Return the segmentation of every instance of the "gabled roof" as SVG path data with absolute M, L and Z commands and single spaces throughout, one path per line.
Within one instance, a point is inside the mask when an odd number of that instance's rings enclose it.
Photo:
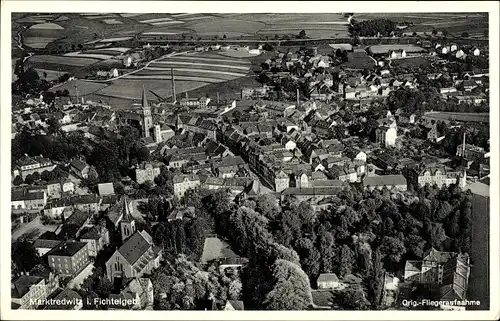
M 317 280 L 318 284 L 320 282 L 338 282 L 339 280 L 335 273 L 324 273 L 320 274 Z
M 84 242 L 66 241 L 61 243 L 56 247 L 49 252 L 48 251 L 47 256 L 53 255 L 56 256 L 68 256 L 70 257 L 74 255 L 87 245 L 87 244 L 88 243 Z
M 244 310 L 244 305 L 243 301 L 239 300 L 228 300 L 227 302 L 236 310 Z
M 80 171 L 83 171 L 88 165 L 85 163 L 77 159 L 76 159 L 71 162 L 71 166 L 75 168 Z
M 98 187 L 99 195 L 103 196 L 106 195 L 111 195 L 115 194 L 114 187 L 113 183 L 100 183 L 102 184 L 98 184 Z
M 34 285 L 38 284 L 44 279 L 41 277 L 25 275 L 23 275 L 13 282 L 13 286 L 11 290 L 11 294 L 12 298 L 16 298 L 20 299 L 20 298 L 24 297 L 24 295 L 30 291 L 30 287 Z
M 54 300 L 60 300 L 61 303 L 47 306 L 46 307 L 45 309 L 50 310 L 63 310 L 72 309 L 79 303 L 77 302 L 81 302 L 82 298 L 78 293 L 68 288 L 66 288 L 61 292 L 55 297 L 54 296 Z
M 366 176 L 363 182 L 365 186 L 381 186 L 385 185 L 388 186 L 407 185 L 407 183 L 406 178 L 402 175 L 383 175 L 379 176 Z
M 145 231 L 140 232 L 136 231 L 130 238 L 126 240 L 124 244 L 117 250 L 125 259 L 128 263 L 132 265 L 150 249 L 152 248 L 153 244 L 151 236 Z
M 53 240 L 41 239 L 37 239 L 34 243 L 34 247 L 37 248 L 48 248 L 52 249 L 54 248 L 62 242 L 59 240 Z

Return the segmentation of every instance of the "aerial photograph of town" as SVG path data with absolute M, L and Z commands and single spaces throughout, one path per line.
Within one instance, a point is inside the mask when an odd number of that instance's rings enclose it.
M 488 12 L 384 13 L 155 13 L 15 12 L 11 14 L 11 151 L 10 185 L 11 310 L 304 310 L 413 310 L 458 311 L 490 309 L 490 85 L 489 16 Z

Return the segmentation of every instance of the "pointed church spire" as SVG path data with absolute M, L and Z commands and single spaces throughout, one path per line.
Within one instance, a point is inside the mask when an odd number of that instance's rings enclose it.
M 147 98 L 145 88 L 143 83 L 142 101 L 142 108 L 149 108 L 149 106 Z
M 122 198 L 123 206 L 123 221 L 128 222 L 132 221 L 133 219 L 129 207 L 129 200 L 127 196 L 123 196 Z

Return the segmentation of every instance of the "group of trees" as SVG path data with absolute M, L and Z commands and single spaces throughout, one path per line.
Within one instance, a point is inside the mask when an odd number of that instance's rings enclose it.
M 153 239 L 155 244 L 162 247 L 167 255 L 174 255 L 183 254 L 193 261 L 198 261 L 202 254 L 203 250 L 205 236 L 202 222 L 203 218 L 184 218 L 180 220 L 166 221 L 160 222 L 153 227 Z
M 219 308 L 215 303 L 214 298 L 222 301 L 229 300 L 239 300 L 241 295 L 241 290 L 242 286 L 237 272 L 231 273 L 226 273 L 217 269 L 213 266 L 209 267 L 207 272 L 203 272 L 191 261 L 181 254 L 173 258 L 169 259 L 160 267 L 154 271 L 150 277 L 153 285 L 154 293 L 154 310 L 192 310 L 217 309 Z
M 269 230 L 270 221 L 263 213 L 271 216 L 278 213 L 279 207 L 268 199 L 269 195 L 262 196 L 256 201 L 254 209 L 251 201 L 238 208 L 235 203 L 231 202 L 227 191 L 219 190 L 215 192 L 206 192 L 201 195 L 195 194 L 190 195 L 190 204 L 201 204 L 200 209 L 214 219 L 214 229 L 217 234 L 227 238 L 233 249 L 241 255 L 249 258 L 249 262 L 242 272 L 242 281 L 243 285 L 242 294 L 246 309 L 288 309 L 292 306 L 296 309 L 307 309 L 312 303 L 311 289 L 309 279 L 300 266 L 300 258 L 295 251 L 279 243 Z
M 43 182 L 48 182 L 59 179 L 67 178 L 67 174 L 63 171 L 58 169 L 51 171 L 44 171 L 40 174 L 39 172 L 35 172 L 32 174 L 28 174 L 24 179 L 19 175 L 16 176 L 13 181 L 13 185 L 18 186 L 24 183 L 30 185 L 40 180 L 45 181 Z
M 94 183 L 103 182 L 111 182 L 118 181 L 124 175 L 128 175 L 130 166 L 146 161 L 150 159 L 150 152 L 140 140 L 140 135 L 137 129 L 133 127 L 123 127 L 119 135 L 109 137 L 96 142 L 91 141 L 84 137 L 83 133 L 79 132 L 70 132 L 72 133 L 58 132 L 47 135 L 36 134 L 26 129 L 22 130 L 12 141 L 12 160 L 13 164 L 25 154 L 32 156 L 37 156 L 42 155 L 52 160 L 67 163 L 74 159 L 81 157 L 85 158 L 88 164 L 94 166 L 100 179 Z
M 17 80 L 12 83 L 12 94 L 17 95 L 37 95 L 44 92 L 50 88 L 50 83 L 46 80 L 40 78 L 36 70 L 32 68 L 30 68 L 24 71 L 22 67 L 17 74 Z
M 433 110 L 434 111 L 457 112 L 476 112 L 480 113 L 489 112 L 489 103 L 476 104 L 462 103 L 458 104 L 452 100 L 441 98 L 437 88 L 428 86 L 417 89 L 401 88 L 390 93 L 388 99 L 388 106 L 392 113 L 393 112 L 400 108 L 407 113 L 423 114 L 425 112 Z
M 359 22 L 352 19 L 349 26 L 349 30 L 350 34 L 354 37 L 358 36 L 365 37 L 377 36 L 379 33 L 383 36 L 389 36 L 392 32 L 396 31 L 397 23 L 393 21 L 386 19 L 379 19 L 367 20 Z
M 380 305 L 384 281 L 383 277 L 386 270 L 394 273 L 402 269 L 406 259 L 421 259 L 425 252 L 433 247 L 439 250 L 464 253 L 469 251 L 470 244 L 471 206 L 471 194 L 463 192 L 455 185 L 441 188 L 427 185 L 417 190 L 414 196 L 392 193 L 387 189 L 370 192 L 350 188 L 340 193 L 338 200 L 332 200 L 332 209 L 315 213 L 307 202 L 299 202 L 292 198 L 284 201 L 280 207 L 272 195 L 264 195 L 255 200 L 244 201 L 237 210 L 227 199 L 222 190 L 201 198 L 202 208 L 215 217 L 215 229 L 218 234 L 228 237 L 235 250 L 251 260 L 243 272 L 243 297 L 248 308 L 287 309 L 292 305 L 297 309 L 307 309 L 310 304 L 310 287 L 321 273 L 336 273 L 340 278 L 352 273 L 361 275 L 370 304 L 374 309 Z M 362 301 L 354 309 L 367 308 Z M 354 298 L 357 293 L 351 293 Z

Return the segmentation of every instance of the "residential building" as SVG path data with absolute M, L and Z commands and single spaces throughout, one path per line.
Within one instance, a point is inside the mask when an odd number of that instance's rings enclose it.
M 78 159 L 76 159 L 71 162 L 70 167 L 70 173 L 74 174 L 76 176 L 81 179 L 84 179 L 89 177 L 89 173 L 91 168 L 89 165 L 82 161 Z
M 155 178 L 160 175 L 160 168 L 161 164 L 160 163 L 156 163 L 142 162 L 135 170 L 136 180 L 138 184 L 142 184 L 148 181 L 154 182 Z
M 49 252 L 47 253 L 48 261 L 50 268 L 60 275 L 65 276 L 75 276 L 77 274 L 91 263 L 89 255 L 88 246 L 87 242 L 64 241 Z
M 315 203 L 328 198 L 335 197 L 345 188 L 336 186 L 334 187 L 317 187 L 299 188 L 293 187 L 287 188 L 281 192 L 281 197 L 282 201 L 287 197 L 293 197 L 300 202 L 305 201 L 309 201 Z
M 114 184 L 112 183 L 100 183 L 102 184 L 98 184 L 98 191 L 100 196 L 114 195 L 115 193 L 114 188 Z
M 386 147 L 390 146 L 394 146 L 396 144 L 397 134 L 397 130 L 394 128 L 386 126 L 381 126 L 376 129 L 376 142 Z
M 40 174 L 45 171 L 52 171 L 56 167 L 50 159 L 46 158 L 42 155 L 31 157 L 26 154 L 16 162 L 15 171 L 19 173 L 24 180 L 27 176 L 36 172 Z
M 80 237 L 80 242 L 84 242 L 88 243 L 88 251 L 90 257 L 96 257 L 99 252 L 106 246 L 110 244 L 109 232 L 105 226 L 98 225 L 93 227 L 85 233 Z
M 420 284 L 433 285 L 438 287 L 434 299 L 444 301 L 465 300 L 467 291 L 470 272 L 470 262 L 468 254 L 460 254 L 452 252 L 445 252 L 437 251 L 434 247 L 424 254 L 423 260 L 410 260 L 406 262 L 404 276 L 404 281 L 415 284 Z M 448 309 L 445 305 L 440 308 Z
M 11 300 L 13 309 L 35 309 L 39 306 L 44 304 L 44 302 L 48 295 L 46 286 L 44 278 L 42 277 L 26 275 L 22 275 L 12 282 L 11 287 Z
M 181 199 L 184 195 L 186 191 L 192 189 L 196 189 L 199 185 L 200 187 L 200 180 L 199 176 L 190 174 L 186 175 L 178 175 L 174 176 L 173 180 L 173 184 L 174 194 L 177 198 Z
M 422 187 L 426 184 L 432 185 L 436 184 L 438 187 L 442 187 L 443 185 L 448 186 L 452 184 L 458 184 L 461 186 L 465 183 L 466 175 L 466 171 L 458 169 L 459 170 L 454 170 L 446 167 L 442 165 L 432 164 L 427 165 L 422 165 L 415 168 L 411 168 L 404 171 L 404 175 L 406 176 L 408 183 L 412 185 L 415 188 Z
M 130 281 L 126 286 L 122 293 L 129 293 L 132 297 L 136 297 L 137 301 L 138 309 L 143 310 L 152 310 L 153 305 L 154 301 L 154 291 L 152 281 L 148 278 L 143 278 L 135 278 Z
M 335 273 L 323 273 L 321 274 L 320 274 L 317 280 L 317 285 L 318 289 L 335 289 L 339 288 L 339 280 Z
M 64 194 L 68 195 L 74 193 L 75 189 L 75 185 L 71 180 L 67 179 L 63 179 L 61 180 L 54 180 L 47 183 L 47 196 L 51 198 L 59 198 Z
M 61 243 L 61 241 L 59 240 L 54 240 L 38 239 L 34 242 L 33 246 L 37 251 L 39 256 L 41 257 L 43 256 L 51 250 Z
M 24 188 L 20 190 L 12 190 L 11 195 L 11 209 L 40 210 L 44 208 L 47 203 L 47 196 L 45 192 L 30 192 Z
M 48 305 L 43 309 L 48 310 L 81 310 L 83 307 L 83 298 L 75 291 L 68 288 L 63 289 L 58 295 L 53 298 L 54 302 L 57 302 L 57 304 Z
M 112 281 L 116 278 L 138 278 L 147 273 L 151 273 L 153 269 L 159 267 L 162 256 L 162 250 L 153 244 L 152 237 L 145 231 L 136 231 L 132 236 L 128 238 L 122 246 L 117 250 L 114 253 L 106 263 L 106 270 L 108 279 Z

